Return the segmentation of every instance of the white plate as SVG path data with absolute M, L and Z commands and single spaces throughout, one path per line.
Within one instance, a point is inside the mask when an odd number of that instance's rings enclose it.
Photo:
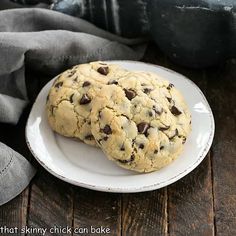
M 192 131 L 186 142 L 184 150 L 180 157 L 168 166 L 158 171 L 145 174 L 141 174 L 120 168 L 114 163 L 106 158 L 100 149 L 90 146 L 72 139 L 63 137 L 53 132 L 50 128 L 46 119 L 45 108 L 46 97 L 53 82 L 53 80 L 48 83 L 41 91 L 36 100 L 29 116 L 26 128 L 26 137 L 28 145 L 32 153 L 41 165 L 53 175 L 69 183 L 91 189 L 109 192 L 137 192 L 148 191 L 164 187 L 178 180 L 190 172 L 199 165 L 206 155 L 209 150 L 213 140 L 214 132 L 214 120 L 212 112 L 206 99 L 198 87 L 191 81 L 182 75 L 168 69 L 155 65 L 131 61 L 113 61 L 109 63 L 115 63 L 130 70 L 139 70 L 155 72 L 172 82 L 183 94 L 191 111 L 192 117 Z

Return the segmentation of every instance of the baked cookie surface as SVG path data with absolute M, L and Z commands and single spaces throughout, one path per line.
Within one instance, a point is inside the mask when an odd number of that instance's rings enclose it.
M 114 82 L 112 81 L 124 76 L 129 72 L 116 65 L 99 62 L 93 62 L 91 63 L 78 65 L 60 74 L 55 80 L 48 94 L 46 106 L 46 111 L 49 123 L 52 129 L 58 133 L 64 136 L 78 138 L 88 144 L 93 145 L 97 145 L 92 134 L 91 135 L 90 118 L 90 113 L 93 99 L 96 97 L 103 85 Z
M 191 117 L 186 104 L 182 96 L 174 86 L 174 85 L 158 77 L 156 74 L 144 72 L 130 72 L 125 78 L 121 78 L 114 84 L 104 86 L 94 101 L 91 114 L 91 123 L 92 133 L 101 148 L 108 157 L 122 167 L 140 172 L 149 172 L 157 170 L 165 166 L 178 157 L 182 150 L 187 137 L 191 129 Z

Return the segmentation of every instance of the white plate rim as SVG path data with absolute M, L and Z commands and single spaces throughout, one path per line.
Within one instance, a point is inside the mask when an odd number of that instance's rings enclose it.
M 164 181 L 153 184 L 140 187 L 125 188 L 115 187 L 107 187 L 89 184 L 77 181 L 61 175 L 57 173 L 47 166 L 36 154 L 31 146 L 30 141 L 27 134 L 29 129 L 29 124 L 30 114 L 26 123 L 25 132 L 25 137 L 27 145 L 29 149 L 35 158 L 40 164 L 43 167 L 50 173 L 54 176 L 64 181 L 77 186 L 82 187 L 93 190 L 105 192 L 122 193 L 132 193 L 150 191 L 162 188 L 167 186 L 179 180 L 194 170 L 203 160 L 206 156 L 212 144 L 214 138 L 215 128 L 215 123 L 213 113 L 211 108 L 205 96 L 199 87 L 191 80 L 185 76 L 177 72 L 165 67 L 158 65 L 146 62 L 137 61 L 129 60 L 107 60 L 104 62 L 117 63 L 125 63 L 142 64 L 151 66 L 156 67 L 176 75 L 180 76 L 193 86 L 194 86 L 201 96 L 206 106 L 210 120 L 210 134 L 205 147 L 199 155 L 198 159 L 193 163 L 182 171 L 174 176 Z M 40 94 L 41 90 L 32 106 L 31 111 L 32 111 Z

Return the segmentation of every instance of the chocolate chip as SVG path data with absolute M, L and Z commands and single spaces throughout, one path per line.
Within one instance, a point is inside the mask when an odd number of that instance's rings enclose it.
M 88 81 L 85 81 L 82 86 L 82 87 L 86 87 L 92 84 Z
M 156 114 L 161 115 L 163 111 L 162 107 L 160 110 L 155 106 L 153 106 L 153 110 L 154 110 Z
M 172 106 L 170 110 L 173 115 L 177 116 L 181 114 L 182 114 L 182 112 L 178 110 L 180 109 L 176 108 L 178 107 Z
M 73 99 L 74 93 L 70 96 L 70 102 L 73 103 Z
M 113 133 L 112 132 L 110 125 L 109 127 L 109 125 L 105 125 L 104 129 L 103 127 L 103 132 L 108 135 Z
M 148 114 L 151 118 L 153 115 L 152 111 L 149 111 Z
M 163 150 L 164 148 L 164 146 L 162 146 L 161 145 L 160 150 Z
M 169 90 L 173 87 L 175 86 L 171 83 L 170 83 L 167 88 Z
M 126 97 L 130 100 L 131 100 L 136 96 L 136 92 L 134 90 L 130 89 L 124 89 Z
M 106 67 L 100 67 L 97 69 L 97 73 L 98 72 L 103 75 L 107 75 L 109 73 L 109 69 L 106 65 Z
M 157 154 L 158 153 L 158 149 L 156 149 L 155 151 L 154 149 L 154 154 Z
M 144 144 L 141 143 L 139 146 L 140 149 L 144 149 Z
M 62 86 L 63 84 L 63 82 L 59 82 L 57 83 L 56 83 L 54 87 L 58 88 Z
M 161 127 L 157 128 L 161 131 L 164 131 L 169 129 L 170 127 L 171 126 L 167 126 L 165 127 Z
M 72 70 L 71 72 L 70 70 L 68 77 L 72 77 L 76 72 L 76 70 Z
M 147 133 L 147 131 L 149 128 L 150 127 L 149 124 L 146 123 L 146 122 L 142 122 L 137 125 L 138 131 L 139 133 L 144 134 L 146 135 Z
M 85 140 L 94 140 L 94 136 L 92 134 L 88 134 L 90 135 L 85 136 Z
M 172 99 L 173 98 L 166 97 L 169 103 L 171 103 Z
M 146 88 L 142 91 L 146 94 L 149 94 L 152 90 L 153 89 Z
M 90 103 L 91 101 L 90 97 L 86 94 L 84 94 L 80 100 L 80 105 L 84 105 Z
M 130 158 L 131 159 L 125 160 L 118 160 L 120 163 L 125 164 L 132 162 L 134 159 L 134 154 L 132 154 Z
M 120 149 L 121 151 L 125 151 L 125 148 L 123 144 Z
M 105 141 L 109 140 L 108 139 L 108 136 L 107 136 L 102 139 Z
M 113 84 L 117 85 L 119 83 L 115 80 L 112 80 L 108 82 L 108 85 L 112 85 Z

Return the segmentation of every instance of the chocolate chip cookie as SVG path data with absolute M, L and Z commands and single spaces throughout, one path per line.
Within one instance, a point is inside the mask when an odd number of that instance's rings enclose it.
M 152 73 L 142 72 L 130 72 L 126 77 L 120 79 L 114 83 L 104 85 L 100 92 L 94 100 L 91 113 L 91 123 L 92 133 L 98 144 L 110 160 L 114 161 L 123 168 L 129 169 L 140 172 L 149 172 L 157 170 L 167 165 L 180 155 L 187 137 L 191 129 L 191 116 L 187 106 L 180 92 L 176 89 L 174 85 Z
M 48 95 L 47 100 L 46 110 L 49 123 L 52 129 L 58 133 L 65 136 L 78 138 L 88 144 L 97 145 L 91 132 L 90 112 L 92 108 L 92 102 L 99 92 L 102 86 L 106 84 L 115 83 L 120 78 L 126 75 L 129 72 L 116 65 L 99 62 L 93 62 L 93 63 L 78 65 L 60 74 L 55 80 Z

